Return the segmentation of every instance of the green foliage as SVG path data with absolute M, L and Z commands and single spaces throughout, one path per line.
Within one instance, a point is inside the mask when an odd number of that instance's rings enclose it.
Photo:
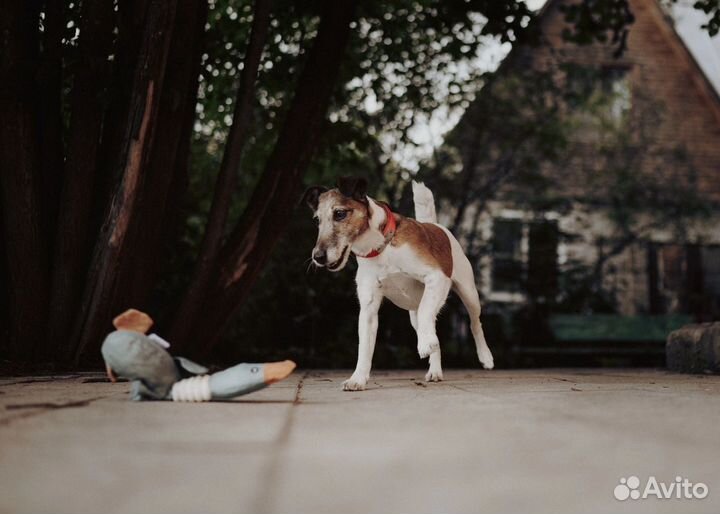
M 306 176 L 306 183 L 333 184 L 339 175 L 361 175 L 370 179 L 372 195 L 392 201 L 400 199 L 407 177 L 391 159 L 392 142 L 409 140 L 408 131 L 418 116 L 429 116 L 438 108 L 450 106 L 466 107 L 482 82 L 469 65 L 490 40 L 515 41 L 529 22 L 531 13 L 523 2 L 410 0 L 389 3 L 381 1 L 360 2 L 358 14 L 319 149 Z M 290 353 L 302 363 L 323 366 L 350 366 L 355 351 L 356 303 L 351 269 L 337 275 L 305 270 L 315 236 L 309 214 L 303 206 L 295 211 L 292 227 L 277 248 L 217 358 L 273 358 Z M 192 159 L 181 241 L 166 272 L 158 298 L 171 303 L 187 285 L 209 211 L 212 189 L 229 127 L 252 15 L 252 3 L 248 0 L 218 0 L 210 3 Z M 240 184 L 232 206 L 231 221 L 238 218 L 248 201 L 274 143 L 309 48 L 317 32 L 321 2 L 276 1 L 274 5 L 270 35 L 259 74 L 252 132 L 238 175 Z M 409 352 L 400 346 L 385 356 L 388 365 L 399 365 Z M 409 327 L 405 314 L 402 322 Z
M 523 55 L 514 55 L 514 60 L 490 79 L 482 94 L 448 138 L 446 146 L 438 153 L 438 161 L 422 171 L 428 180 L 436 180 L 436 193 L 450 210 L 457 209 L 455 229 L 470 243 L 471 254 L 477 256 L 489 250 L 487 244 L 477 243 L 478 220 L 489 200 L 498 199 L 510 202 L 514 206 L 531 212 L 554 211 L 563 213 L 575 202 L 589 205 L 608 216 L 611 235 L 594 241 L 583 235 L 586 243 L 600 248 L 597 262 L 568 262 L 563 266 L 557 296 L 541 308 L 548 312 L 616 312 L 614 292 L 604 289 L 601 278 L 605 264 L 632 244 L 646 239 L 654 229 L 673 227 L 681 240 L 689 225 L 707 215 L 710 207 L 698 188 L 693 163 L 682 145 L 669 145 L 657 136 L 664 116 L 664 106 L 641 91 L 629 91 L 621 76 L 607 75 L 608 71 L 586 66 L 560 64 L 541 70 L 522 67 Z M 517 316 L 537 316 L 538 305 L 532 305 Z M 560 234 L 567 243 L 579 238 L 580 234 Z M 565 188 L 569 180 L 582 186 L 580 191 Z M 469 202 L 471 217 L 461 210 Z
M 616 47 L 615 55 L 619 57 L 626 48 L 626 43 L 629 27 L 634 21 L 634 16 L 627 0 L 584 0 L 579 2 L 563 4 L 559 7 L 564 14 L 568 25 L 563 31 L 564 39 L 583 45 L 592 43 L 596 41 L 604 43 L 610 40 Z
M 694 8 L 702 11 L 706 14 L 709 15 L 708 20 L 702 27 L 703 29 L 707 30 L 710 36 L 716 36 L 720 30 L 720 3 L 716 0 L 696 0 L 693 5 Z
M 582 45 L 598 42 L 604 43 L 610 41 L 616 48 L 614 57 L 619 57 L 627 48 L 627 37 L 635 18 L 628 0 L 580 0 L 582 1 L 562 4 L 559 8 L 564 12 L 567 25 L 562 31 L 563 39 Z M 708 15 L 707 21 L 700 28 L 707 31 L 711 37 L 716 36 L 720 30 L 720 3 L 716 0 L 695 0 L 692 7 Z M 664 3 L 670 5 L 679 0 L 660 0 Z
M 576 102 L 584 102 L 589 93 L 578 91 L 569 92 L 556 80 L 557 70 L 535 70 L 521 65 L 527 56 L 517 54 L 510 57 L 515 61 L 505 63 L 497 73 L 486 76 L 486 86 L 457 126 L 446 138 L 446 143 L 420 173 L 420 177 L 431 185 L 440 201 L 451 211 L 456 211 L 452 228 L 455 232 L 467 232 L 470 255 L 478 255 L 486 250 L 475 236 L 474 229 L 466 230 L 468 226 L 475 227 L 482 209 L 474 209 L 474 219 L 468 222 L 466 215 L 470 205 L 483 205 L 503 187 L 518 204 L 532 210 L 543 208 L 561 208 L 564 200 L 553 193 L 552 182 L 543 171 L 543 165 L 548 162 L 558 162 L 564 159 L 572 127 L 563 116 L 564 107 L 570 94 Z M 509 182 L 513 184 L 512 188 L 506 187 Z
M 487 198 L 511 177 L 521 186 L 516 195 L 531 208 L 559 208 L 564 199 L 552 195 L 552 181 L 542 173 L 542 162 L 561 162 L 568 157 L 568 134 L 574 127 L 561 117 L 564 102 L 586 102 L 594 90 L 561 90 L 553 79 L 553 72 L 539 73 L 527 70 L 501 82 L 478 71 L 474 61 L 490 42 L 513 42 L 534 39 L 532 15 L 524 2 L 487 0 L 374 0 L 359 2 L 359 9 L 321 142 L 305 181 L 332 185 L 339 175 L 361 175 L 370 179 L 372 195 L 407 207 L 405 187 L 410 175 L 392 158 L 395 146 L 411 141 L 410 130 L 418 119 L 427 119 L 440 108 L 468 109 L 466 123 L 448 136 L 449 142 L 419 174 L 431 184 L 440 199 L 457 206 L 471 198 Z M 356 303 L 351 268 L 337 275 L 306 268 L 316 233 L 304 205 L 294 212 L 290 229 L 279 244 L 216 359 L 231 360 L 294 357 L 303 365 L 351 366 L 356 350 Z M 158 297 L 170 303 L 183 289 L 189 277 L 207 217 L 213 187 L 231 117 L 252 16 L 251 0 L 217 0 L 211 1 L 193 145 L 192 165 L 181 240 L 174 252 Z M 318 28 L 321 1 L 276 0 L 274 7 L 269 38 L 260 71 L 251 137 L 238 172 L 239 184 L 232 208 L 231 221 L 238 218 L 247 203 L 275 141 L 306 56 Z M 627 24 L 633 21 L 624 2 L 587 2 L 565 14 L 572 25 L 566 37 L 580 43 L 589 42 L 610 30 L 615 41 L 622 44 Z M 416 364 L 411 332 L 405 314 L 388 307 L 381 330 L 378 359 L 387 366 Z M 477 175 L 465 180 L 462 148 L 475 148 Z M 476 237 L 470 253 L 476 255 L 484 249 Z M 481 87 L 486 86 L 481 96 L 471 105 Z

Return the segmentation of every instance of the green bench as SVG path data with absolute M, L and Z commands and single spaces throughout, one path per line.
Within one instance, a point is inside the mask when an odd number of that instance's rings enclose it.
M 534 356 L 535 361 L 541 360 L 552 365 L 553 360 L 551 356 L 564 357 L 571 356 L 593 358 L 613 358 L 624 357 L 626 361 L 636 360 L 640 363 L 660 364 L 664 358 L 666 338 L 671 331 L 693 322 L 690 316 L 681 314 L 663 315 L 628 316 L 606 314 L 580 315 L 572 314 L 559 314 L 548 317 L 548 324 L 552 339 L 542 344 L 526 345 L 518 344 L 513 346 L 513 354 L 517 358 Z

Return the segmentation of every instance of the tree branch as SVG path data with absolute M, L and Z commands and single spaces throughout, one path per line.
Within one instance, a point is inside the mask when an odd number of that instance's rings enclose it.
M 258 71 L 269 28 L 270 20 L 271 0 L 256 0 L 251 32 L 243 62 L 244 63 L 236 98 L 232 124 L 228 137 L 219 171 L 214 188 L 214 193 L 208 220 L 201 244 L 193 277 L 176 315 L 181 318 L 193 318 L 202 304 L 202 294 L 208 282 L 221 246 L 226 227 L 227 219 L 237 181 L 237 176 L 250 126 Z
M 295 207 L 304 175 L 317 144 L 322 124 L 335 86 L 350 32 L 350 25 L 357 2 L 348 0 L 340 1 L 326 0 L 317 35 L 299 80 L 293 100 L 287 114 L 276 144 L 265 166 L 265 170 L 245 212 L 218 257 L 219 261 L 218 272 L 213 275 L 215 280 L 206 294 L 203 304 L 204 314 L 202 320 L 177 317 L 172 329 L 174 341 L 202 340 L 205 345 L 203 350 L 207 351 L 214 345 L 232 317 L 241 305 L 283 231 Z

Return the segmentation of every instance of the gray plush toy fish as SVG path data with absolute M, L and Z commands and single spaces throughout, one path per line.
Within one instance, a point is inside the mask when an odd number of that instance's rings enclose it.
M 253 364 L 244 363 L 210 375 L 207 368 L 181 357 L 172 357 L 165 348 L 168 344 L 155 334 L 145 335 L 153 322 L 149 315 L 131 308 L 116 318 L 113 323 L 117 330 L 109 334 L 103 343 L 101 350 L 109 378 L 114 382 L 117 375 L 131 380 L 131 400 L 167 400 L 191 402 L 219 400 L 227 399 L 250 393 L 285 378 L 291 374 L 296 364 L 288 360 L 280 362 Z

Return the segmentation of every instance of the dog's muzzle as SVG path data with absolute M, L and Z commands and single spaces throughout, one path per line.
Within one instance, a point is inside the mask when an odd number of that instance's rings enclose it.
M 331 271 L 337 271 L 342 267 L 346 260 L 350 247 L 351 246 L 347 246 L 342 252 L 339 258 L 335 261 L 331 263 L 327 263 L 327 253 L 323 251 L 313 251 L 313 262 L 319 267 L 324 267 Z
M 327 263 L 327 254 L 325 251 L 321 250 L 314 250 L 312 255 L 312 259 L 313 261 L 317 266 L 322 267 L 326 265 Z

